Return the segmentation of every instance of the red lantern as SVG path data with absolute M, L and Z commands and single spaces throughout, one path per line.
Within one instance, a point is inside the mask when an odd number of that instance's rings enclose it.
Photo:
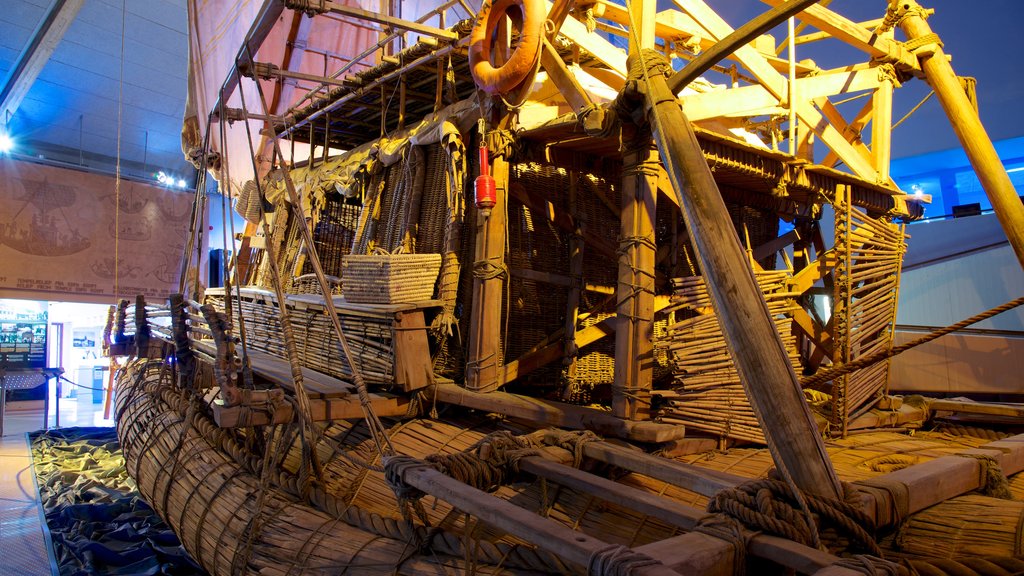
M 486 144 L 481 144 L 479 149 L 480 174 L 475 181 L 475 204 L 485 218 L 489 217 L 491 208 L 495 206 L 497 198 L 496 191 L 496 182 L 489 172 L 489 156 Z

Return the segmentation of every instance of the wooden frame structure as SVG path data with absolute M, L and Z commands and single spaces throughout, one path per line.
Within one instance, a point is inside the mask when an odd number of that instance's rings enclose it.
M 497 270 L 506 268 L 507 203 L 521 204 L 532 214 L 545 212 L 554 225 L 571 234 L 573 246 L 570 268 L 552 273 L 511 268 L 514 278 L 568 288 L 563 325 L 517 358 L 505 358 L 508 316 L 501 273 L 473 280 L 464 376 L 467 389 L 487 393 L 518 381 L 560 357 L 575 374 L 579 350 L 615 332 L 611 407 L 617 418 L 660 419 L 651 397 L 655 349 L 654 321 L 670 300 L 655 293 L 665 256 L 654 251 L 664 247 L 678 261 L 680 245 L 659 246 L 654 231 L 657 198 L 669 212 L 688 203 L 671 191 L 692 187 L 703 196 L 716 189 L 729 201 L 793 219 L 797 230 L 752 246 L 748 235 L 746 251 L 763 259 L 790 253 L 791 319 L 805 370 L 813 371 L 824 361 L 840 363 L 890 344 L 902 239 L 886 220 L 919 216 L 920 204 L 897 189 L 888 172 L 893 93 L 902 82 L 927 75 L 920 58 L 934 53 L 932 46 L 913 39 L 897 41 L 892 29 L 918 13 L 906 6 L 870 23 L 856 23 L 812 2 L 775 2 L 765 18 L 801 11 L 797 17 L 820 31 L 792 38 L 789 48 L 838 39 L 866 53 L 867 61 L 825 71 L 804 60 L 778 58 L 785 46 L 752 38 L 759 30 L 734 30 L 702 0 L 677 0 L 677 7 L 655 14 L 650 2 L 634 3 L 635 13 L 607 2 L 545 4 L 555 28 L 547 30 L 538 63 L 549 79 L 545 102 L 510 115 L 496 99 L 485 106 L 488 123 L 498 131 L 518 126 L 518 160 L 621 179 L 621 205 L 609 206 L 620 219 L 620 245 L 614 249 L 581 224 L 579 191 L 565 208 L 510 181 L 509 151 L 496 150 L 497 205 L 486 219 L 476 219 L 474 260 Z M 410 119 L 442 111 L 445 81 L 455 99 L 474 97 L 465 62 L 468 26 L 443 27 L 448 3 L 415 22 L 335 5 L 268 1 L 239 53 L 236 66 L 221 90 L 222 103 L 231 95 L 239 76 L 289 78 L 320 83 L 293 107 L 270 114 L 241 112 L 251 122 L 261 117 L 277 136 L 340 149 L 363 145 L 370 127 L 388 133 L 410 126 Z M 627 38 L 631 54 L 644 45 L 670 57 L 692 58 L 693 67 L 715 65 L 690 55 L 735 43 L 734 49 L 724 52 L 733 87 L 682 92 L 678 101 L 698 132 L 691 144 L 673 144 L 701 150 L 715 177 L 701 177 L 700 162 L 669 171 L 674 158 L 657 114 L 639 122 L 637 143 L 652 129 L 659 148 L 639 146 L 619 155 L 617 129 L 608 104 L 600 104 L 577 78 L 589 77 L 617 92 L 629 83 L 626 53 L 603 36 L 588 32 L 588 26 Z M 304 9 L 310 14 L 338 13 L 394 27 L 377 48 L 410 31 L 419 35 L 420 41 L 367 71 L 344 78 L 316 78 L 252 60 L 271 22 L 286 9 Z M 672 225 L 677 232 L 685 219 L 691 260 L 695 254 L 707 273 L 741 266 L 708 283 L 717 309 L 728 312 L 747 300 L 755 307 L 736 316 L 737 327 L 726 329 L 726 343 L 735 349 L 737 335 L 759 333 L 745 349 L 775 340 L 771 322 L 754 331 L 749 325 L 761 297 L 752 283 L 739 300 L 724 301 L 714 295 L 742 274 L 741 248 L 713 264 L 706 259 L 711 246 L 694 217 L 720 228 L 724 211 L 699 217 L 690 213 Z M 610 248 L 619 253 L 615 320 L 580 326 L 580 296 L 598 285 L 581 292 L 583 255 Z M 832 384 L 831 425 L 844 434 L 849 420 L 885 396 L 885 369 L 874 367 L 872 377 L 852 375 Z M 852 272 L 880 259 L 878 244 L 861 250 L 849 215 L 859 215 L 861 227 L 885 235 L 889 278 L 872 283 Z M 836 247 L 826 251 L 815 221 L 822 203 L 836 206 Z M 770 149 L 746 145 L 724 135 L 752 123 L 764 128 Z M 861 313 L 852 308 L 854 295 L 871 308 L 872 347 L 849 321 Z M 799 384 L 788 363 L 766 359 L 782 371 L 770 379 L 791 381 L 794 393 L 786 405 L 799 407 Z M 835 299 L 833 319 L 824 318 L 807 303 L 824 289 Z M 848 120 L 835 102 L 850 95 L 867 95 L 867 103 Z M 381 94 L 400 92 L 398 114 L 386 115 Z M 791 133 L 790 154 L 778 150 L 782 125 Z M 828 148 L 820 163 L 814 163 L 815 141 Z M 454 69 L 456 81 L 443 78 L 444 62 Z M 666 84 L 680 90 L 683 69 Z M 495 411 L 502 411 L 502 396 L 495 394 Z M 764 417 L 778 410 L 754 407 Z M 283 237 L 276 237 L 277 248 L 287 250 Z M 803 433 L 814 429 L 809 413 Z M 870 123 L 870 143 L 862 138 Z M 425 23 L 436 17 L 440 28 Z M 872 384 L 856 385 L 858 376 Z
M 269 166 L 253 161 L 261 201 L 277 195 L 276 211 L 251 238 L 248 273 L 211 297 L 217 307 L 179 297 L 166 338 L 185 356 L 204 354 L 219 388 L 212 410 L 222 428 L 299 421 L 313 438 L 313 422 L 363 417 L 383 458 L 394 457 L 377 416 L 402 416 L 414 401 L 460 405 L 543 426 L 589 429 L 647 444 L 681 440 L 688 426 L 723 438 L 766 442 L 781 476 L 795 489 L 821 498 L 842 499 L 843 491 L 821 439 L 819 420 L 843 436 L 867 410 L 887 399 L 887 363 L 876 364 L 817 387 L 830 395 L 815 420 L 799 376 L 891 348 L 904 243 L 901 221 L 921 216 L 920 201 L 899 191 L 888 171 L 895 88 L 917 76 L 933 84 L 963 138 L 984 142 L 968 151 L 1023 263 L 1024 210 L 1012 202 L 987 138 L 962 94 L 920 7 L 912 0 L 896 3 L 877 21 L 857 24 L 810 0 L 771 0 L 764 16 L 735 31 L 703 0 L 676 0 L 676 7 L 656 14 L 654 1 L 530 3 L 547 13 L 533 73 L 502 94 L 472 82 L 468 22 L 446 26 L 446 4 L 415 21 L 326 2 L 267 0 L 238 54 L 205 130 L 222 129 L 228 116 L 258 125 Z M 324 268 L 319 252 L 325 241 L 315 226 L 329 198 L 362 206 L 345 252 L 430 246 L 445 258 L 438 301 L 395 307 L 334 302 L 334 270 Z M 253 59 L 272 24 L 288 8 L 321 19 L 333 14 L 388 26 L 376 46 L 362 55 L 379 57 L 375 66 L 355 74 L 317 77 Z M 543 534 L 537 545 L 583 565 L 604 545 L 477 492 L 434 469 L 414 468 L 399 473 L 401 482 L 451 503 L 516 536 Z M 641 573 L 726 569 L 730 546 L 720 538 L 693 532 L 643 548 L 663 564 L 638 569 Z M 609 490 L 610 498 L 653 512 L 659 503 L 533 456 L 522 465 L 530 472 L 582 490 Z M 850 573 L 816 551 L 763 540 L 751 547 L 764 557 L 804 572 Z M 794 45 L 841 41 L 865 53 L 865 61 L 826 71 L 795 57 Z M 931 491 L 908 506 L 913 510 L 974 487 L 982 464 L 956 462 L 956 489 Z M 468 176 L 481 172 L 475 149 L 489 150 L 495 198 L 473 208 Z M 267 99 L 262 81 L 288 78 L 317 84 L 297 105 L 281 108 L 288 96 Z M 819 31 L 789 38 L 789 53 L 761 34 L 793 15 Z M 529 32 L 502 25 L 492 30 L 496 66 L 507 60 Z M 864 496 L 874 519 L 890 523 L 899 500 L 890 489 Z M 255 81 L 260 101 L 229 115 L 225 103 L 245 76 Z M 275 328 L 248 336 L 243 309 L 258 305 L 280 316 Z M 1024 467 L 1018 437 L 983 454 L 1016 471 Z M 949 471 L 948 462 L 893 475 L 908 490 Z M 306 166 L 285 165 L 281 139 L 312 146 Z M 582 394 L 578 385 L 592 360 L 610 368 Z M 834 239 L 828 248 L 819 224 L 825 204 L 834 207 Z M 693 79 L 716 65 L 731 81 L 721 87 Z M 677 525 L 693 528 L 692 510 L 660 509 Z M 838 101 L 851 95 L 866 96 L 866 104 L 846 118 Z M 338 350 L 298 351 L 314 332 Z M 320 295 L 292 297 L 301 276 L 312 280 Z M 256 278 L 272 284 L 272 294 L 238 287 Z M 389 47 L 408 31 L 419 41 L 396 53 Z M 372 316 L 379 342 L 354 327 Z M 721 369 L 693 395 L 694 375 Z M 246 337 L 282 342 L 249 352 Z M 248 386 L 258 376 L 274 385 L 263 390 Z M 627 51 L 609 42 L 608 35 L 626 37 Z M 779 234 L 779 218 L 792 222 L 794 230 Z M 336 352 L 343 369 L 324 368 Z M 688 61 L 676 72 L 669 63 L 674 56 Z M 726 68 L 699 50 L 726 57 Z M 823 295 L 831 300 L 829 314 L 819 308 Z M 903 28 L 908 41 L 895 40 L 895 27 Z M 329 149 L 348 150 L 332 161 Z

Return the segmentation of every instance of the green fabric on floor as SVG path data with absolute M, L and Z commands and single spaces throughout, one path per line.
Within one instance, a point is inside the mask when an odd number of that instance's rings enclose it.
M 132 478 L 127 474 L 115 430 L 111 428 L 65 428 L 31 433 L 33 460 L 41 499 L 61 576 L 112 575 L 146 575 L 188 576 L 206 574 L 188 556 L 177 537 L 139 496 Z

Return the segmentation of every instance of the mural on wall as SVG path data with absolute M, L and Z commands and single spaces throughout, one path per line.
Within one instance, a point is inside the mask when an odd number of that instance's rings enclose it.
M 138 293 L 154 299 L 162 299 L 177 288 L 177 267 L 187 237 L 193 194 L 151 185 L 122 180 L 119 193 L 114 193 L 114 177 L 6 159 L 0 160 L 0 263 L 0 296 L 27 299 L 110 302 L 117 297 L 131 298 Z

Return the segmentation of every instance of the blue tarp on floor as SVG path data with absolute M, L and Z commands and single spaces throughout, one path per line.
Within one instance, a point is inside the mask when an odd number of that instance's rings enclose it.
M 94 428 L 78 427 L 30 433 L 35 472 L 46 521 L 52 538 L 54 552 L 61 576 L 112 575 L 157 575 L 180 576 L 203 575 L 204 571 L 190 559 L 176 536 L 141 498 L 131 477 L 127 474 L 115 430 L 111 428 Z

